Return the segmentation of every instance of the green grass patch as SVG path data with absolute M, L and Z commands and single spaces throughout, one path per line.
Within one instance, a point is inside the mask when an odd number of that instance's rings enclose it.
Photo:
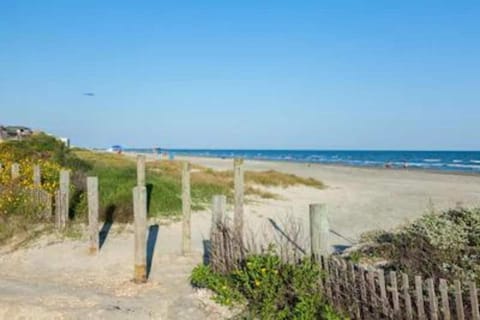
M 78 150 L 74 153 L 93 168 L 87 174 L 99 177 L 100 201 L 103 219 L 113 212 L 115 221 L 131 221 L 133 215 L 132 190 L 136 183 L 136 164 L 134 158 L 115 154 L 93 152 L 82 150 Z M 149 197 L 149 215 L 154 217 L 163 216 L 175 216 L 181 213 L 181 169 L 182 163 L 178 161 L 153 161 L 147 163 L 147 175 L 146 180 Z M 208 207 L 214 194 L 225 194 L 228 199 L 232 199 L 233 191 L 233 171 L 216 171 L 194 164 L 191 175 L 191 186 L 192 206 L 194 210 L 200 210 Z M 318 188 L 324 187 L 320 181 L 301 178 L 293 175 L 280 173 L 275 171 L 268 171 L 264 172 L 246 172 L 246 194 L 267 199 L 276 199 L 278 195 L 258 187 L 279 186 L 286 187 L 296 185 L 306 185 Z

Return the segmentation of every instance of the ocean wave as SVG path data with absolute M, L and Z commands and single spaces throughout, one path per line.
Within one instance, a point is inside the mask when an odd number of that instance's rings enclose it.
M 409 167 L 429 168 L 436 168 L 443 167 L 447 164 L 443 163 L 430 163 L 420 162 L 422 163 L 416 162 L 408 162 L 405 164 Z
M 459 168 L 472 169 L 476 170 L 480 170 L 480 164 L 476 165 L 462 164 L 449 164 L 446 166 L 450 167 Z
M 456 163 L 462 163 L 463 161 L 464 160 L 460 160 L 456 159 L 451 162 Z
M 428 159 L 423 159 L 424 162 L 439 162 L 442 160 L 440 159 L 430 159 L 426 158 Z
M 474 159 L 469 161 L 472 163 L 479 163 L 480 165 L 480 160 L 476 160 Z

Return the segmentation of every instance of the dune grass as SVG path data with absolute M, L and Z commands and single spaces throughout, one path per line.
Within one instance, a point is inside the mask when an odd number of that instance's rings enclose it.
M 92 152 L 83 150 L 78 150 L 74 153 L 81 159 L 89 163 L 93 167 L 87 174 L 99 177 L 100 203 L 104 217 L 109 212 L 114 212 L 116 221 L 130 221 L 132 216 L 132 189 L 136 184 L 136 166 L 135 159 L 131 157 L 113 154 Z M 147 162 L 147 173 L 146 182 L 150 197 L 149 206 L 149 216 L 175 216 L 181 213 L 181 161 L 164 160 Z M 191 176 L 191 189 L 193 210 L 198 210 L 207 208 L 214 194 L 225 194 L 231 201 L 233 194 L 233 171 L 217 171 L 193 164 Z M 299 185 L 305 185 L 317 188 L 323 188 L 323 184 L 319 181 L 312 179 L 307 179 L 274 171 L 267 171 L 263 172 L 246 172 L 245 176 L 246 184 L 246 195 L 268 199 L 277 198 L 277 195 L 264 188 L 269 186 L 284 187 Z

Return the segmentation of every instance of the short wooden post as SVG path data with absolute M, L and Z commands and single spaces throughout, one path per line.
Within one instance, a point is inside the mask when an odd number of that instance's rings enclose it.
M 411 297 L 409 289 L 409 278 L 407 274 L 403 273 L 402 274 L 402 281 L 405 310 L 405 315 L 407 320 L 412 320 L 413 318 L 413 313 L 412 306 Z
M 427 286 L 428 297 L 430 310 L 430 319 L 433 320 L 438 320 L 438 302 L 435 290 L 434 279 L 430 278 L 425 281 Z
M 421 320 L 425 319 L 424 299 L 423 294 L 423 287 L 422 280 L 421 276 L 415 276 L 415 283 L 416 297 L 417 313 L 418 319 L 422 319 Z
M 243 159 L 239 158 L 234 159 L 234 230 L 236 239 L 239 245 L 243 247 L 243 240 L 244 208 L 244 178 Z
M 182 169 L 182 201 L 183 221 L 182 244 L 182 249 L 183 255 L 188 254 L 191 250 L 191 201 L 190 178 L 190 164 L 184 161 Z
M 365 318 L 368 311 L 368 306 L 367 308 L 368 303 L 367 296 L 367 289 L 365 281 L 365 270 L 361 267 L 359 267 L 359 271 L 360 289 L 360 301 L 362 308 L 361 308 L 364 316 Z
M 60 170 L 60 197 L 59 201 L 60 213 L 60 227 L 61 229 L 65 228 L 68 220 L 69 210 L 69 200 L 70 178 L 70 171 L 66 170 Z
M 11 178 L 13 179 L 17 179 L 20 175 L 20 165 L 17 163 L 13 163 L 11 167 Z
M 145 186 L 146 184 L 146 180 L 145 165 L 146 159 L 144 155 L 138 155 L 137 158 L 137 186 Z
M 147 192 L 145 186 L 138 186 L 133 189 L 134 215 L 135 249 L 134 281 L 136 283 L 144 283 L 147 281 L 146 266 L 146 242 L 147 220 Z
M 377 305 L 378 296 L 376 291 L 375 278 L 375 272 L 372 270 L 367 270 L 367 276 L 368 288 L 370 292 L 370 299 L 371 307 L 373 311 L 373 317 L 375 317 L 379 318 L 378 311 L 378 303 Z
M 309 206 L 310 220 L 310 230 L 311 248 L 311 252 L 313 257 L 318 260 L 322 256 L 326 256 L 330 254 L 329 245 L 329 227 L 327 207 L 325 204 L 312 204 Z
M 463 301 L 462 290 L 461 283 L 458 279 L 454 281 L 455 293 L 455 300 L 456 312 L 456 316 L 458 320 L 463 320 L 465 319 Z
M 444 279 L 440 279 L 439 282 L 439 287 L 441 298 L 442 307 L 443 317 L 444 320 L 450 320 L 451 318 L 450 308 L 448 292 L 448 285 L 446 280 Z
M 354 264 L 352 262 L 348 262 L 348 266 L 351 277 L 351 284 L 350 282 L 351 289 L 353 293 L 353 302 L 354 306 L 353 307 L 355 319 L 361 319 L 361 315 L 360 302 L 359 304 L 360 299 L 359 295 L 360 291 L 358 287 L 356 273 Z
M 380 289 L 380 295 L 382 307 L 382 311 L 383 315 L 387 316 L 388 314 L 388 302 L 386 290 L 385 279 L 385 275 L 383 270 L 382 269 L 378 271 L 378 281 Z
M 223 223 L 226 206 L 226 196 L 224 195 L 214 195 L 212 199 L 212 229 L 216 228 Z
M 39 164 L 33 166 L 33 183 L 35 187 L 40 187 L 41 185 L 41 169 Z
M 395 271 L 390 271 L 389 275 L 391 287 L 392 297 L 394 315 L 397 317 L 400 313 L 400 309 L 399 296 L 397 282 L 397 276 Z
M 97 254 L 99 247 L 99 235 L 98 224 L 99 208 L 98 185 L 98 177 L 87 177 L 88 208 L 89 235 L 89 254 Z
M 469 283 L 470 299 L 471 306 L 472 310 L 472 319 L 475 320 L 480 320 L 480 313 L 479 308 L 478 295 L 476 285 L 473 281 Z

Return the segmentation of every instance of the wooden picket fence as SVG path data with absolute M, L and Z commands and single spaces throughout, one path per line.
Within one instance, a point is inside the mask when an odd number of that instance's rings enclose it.
M 409 320 L 418 319 L 424 320 L 451 319 L 466 320 L 464 319 L 480 320 L 477 285 L 473 282 L 463 284 L 457 280 L 450 284 L 444 279 L 423 279 L 419 276 L 415 276 L 412 280 L 407 274 L 391 271 L 386 273 L 382 270 L 368 270 L 345 260 L 333 257 L 322 257 L 319 262 L 324 273 L 319 285 L 329 303 L 338 311 L 347 315 L 353 319 L 405 319 Z

